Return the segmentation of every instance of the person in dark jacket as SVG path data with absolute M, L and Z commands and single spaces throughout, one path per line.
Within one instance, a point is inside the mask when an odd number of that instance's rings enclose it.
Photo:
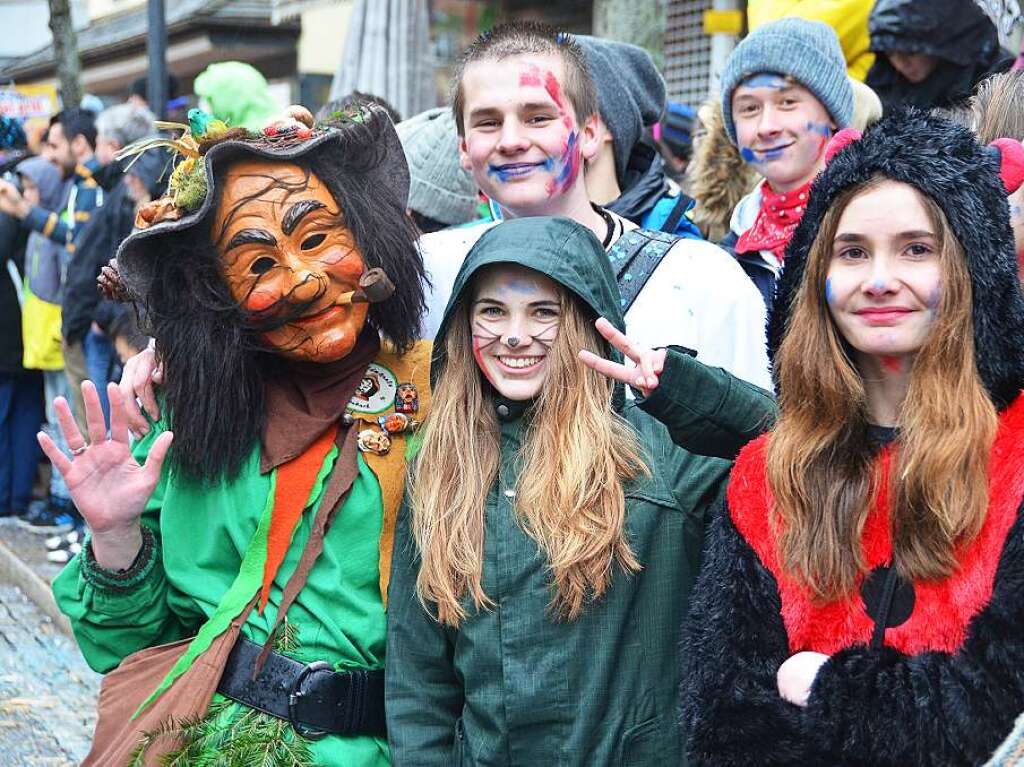
M 397 526 L 389 600 L 386 687 L 389 739 L 396 765 L 678 765 L 683 748 L 672 714 L 678 703 L 677 631 L 699 560 L 706 512 L 720 495 L 735 451 L 769 422 L 775 404 L 767 393 L 698 362 L 678 346 L 665 352 L 660 385 L 642 384 L 640 407 L 576 357 L 582 347 L 598 367 L 613 349 L 593 326 L 599 315 L 608 338 L 618 339 L 624 324 L 616 284 L 603 247 L 589 229 L 569 219 L 538 217 L 504 222 L 483 235 L 464 261 L 434 346 L 432 410 Z M 675 412 L 668 429 L 645 412 Z
M 105 418 L 109 423 L 109 408 L 105 384 L 114 378 L 116 360 L 113 347 L 106 333 L 106 327 L 113 318 L 117 306 L 111 301 L 102 302 L 96 287 L 96 279 L 101 269 L 115 254 L 120 243 L 132 231 L 136 206 L 122 173 L 127 161 L 116 160 L 116 153 L 126 146 L 155 132 L 153 114 L 144 108 L 121 103 L 106 110 L 97 117 L 97 157 L 104 163 L 97 175 L 98 182 L 107 184 L 105 204 L 97 210 L 76 240 L 76 251 L 68 266 L 62 310 L 62 334 L 66 347 L 82 349 L 89 379 L 96 384 Z M 151 153 L 137 161 L 131 171 L 149 191 L 151 200 L 159 197 L 165 186 L 158 181 L 165 169 L 167 158 L 159 153 Z
M 592 201 L 646 229 L 664 231 L 690 238 L 702 238 L 699 231 L 687 214 L 694 202 L 680 192 L 678 186 L 669 180 L 665 162 L 657 148 L 645 135 L 645 130 L 655 125 L 666 110 L 665 82 L 648 53 L 641 48 L 625 43 L 581 35 L 575 37 L 583 50 L 588 68 L 597 90 L 600 120 L 605 134 L 598 155 L 588 163 L 586 174 L 587 188 Z
M 96 139 L 95 116 L 92 111 L 76 107 L 64 109 L 52 118 L 46 134 L 42 155 L 56 166 L 67 183 L 64 193 L 57 206 L 50 208 L 32 204 L 24 198 L 14 185 L 5 180 L 0 180 L 0 211 L 24 221 L 25 225 L 39 235 L 66 249 L 69 261 L 75 250 L 75 239 L 79 236 L 95 210 L 103 205 L 105 190 L 95 175 L 100 169 L 100 163 L 95 154 Z M 76 418 L 83 419 L 84 407 L 79 386 L 87 376 L 85 356 L 81 346 L 65 346 L 63 353 L 65 370 L 68 376 Z M 80 420 L 80 428 L 85 428 L 85 420 Z
M 0 328 L 5 329 L 0 335 L 0 518 L 24 513 L 30 501 L 40 455 L 34 436 L 43 419 L 42 402 L 42 372 L 24 369 L 23 357 L 21 306 L 24 275 L 25 246 L 28 234 L 15 218 L 0 214 L 0 249 L 4 266 L 0 273 Z M 4 130 L 0 142 L 0 148 L 11 151 L 12 156 L 19 157 L 24 146 L 24 134 L 20 132 L 20 142 L 10 140 L 19 136 L 20 126 L 5 117 L 2 122 Z
M 894 113 L 857 136 L 837 136 L 789 247 L 768 330 L 781 411 L 773 431 L 744 447 L 732 472 L 725 503 L 714 515 L 683 644 L 683 717 L 693 765 L 784 765 L 956 766 L 985 763 L 1024 707 L 1024 604 L 1019 597 L 1024 585 L 1024 397 L 1024 309 L 998 151 L 983 149 L 965 127 L 916 111 Z
M 968 99 L 979 82 L 989 75 L 1009 69 L 1013 62 L 1013 55 L 1000 47 L 996 28 L 976 3 L 959 0 L 877 0 L 869 19 L 871 50 L 877 55 L 865 81 L 881 99 L 885 113 L 900 105 L 929 108 L 954 106 Z

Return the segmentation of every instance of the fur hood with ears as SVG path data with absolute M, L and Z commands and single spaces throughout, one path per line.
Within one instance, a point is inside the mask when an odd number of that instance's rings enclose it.
M 976 360 L 981 379 L 996 406 L 1001 410 L 1018 395 L 1024 383 L 1024 298 L 1019 287 L 1018 267 L 1005 188 L 1000 179 L 1000 152 L 980 145 L 968 129 L 913 108 L 893 113 L 867 129 L 863 136 L 838 151 L 812 185 L 806 210 L 786 250 L 786 266 L 779 281 L 769 322 L 769 352 L 773 361 L 785 333 L 793 299 L 804 278 L 806 262 L 824 215 L 841 191 L 878 175 L 910 185 L 939 204 L 964 250 L 973 293 L 972 306 Z

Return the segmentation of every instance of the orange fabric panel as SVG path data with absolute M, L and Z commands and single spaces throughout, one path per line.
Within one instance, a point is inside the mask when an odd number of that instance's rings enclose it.
M 270 586 L 289 548 L 296 525 L 301 516 L 320 470 L 327 455 L 335 441 L 337 433 L 337 424 L 327 430 L 300 455 L 277 468 L 273 510 L 267 544 L 267 551 L 259 607 L 261 614 L 267 604 Z

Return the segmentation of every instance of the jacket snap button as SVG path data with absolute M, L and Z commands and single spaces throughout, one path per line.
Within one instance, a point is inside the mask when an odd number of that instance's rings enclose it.
M 503 418 L 508 417 L 510 412 L 508 406 L 504 404 L 499 404 L 496 409 L 498 415 Z

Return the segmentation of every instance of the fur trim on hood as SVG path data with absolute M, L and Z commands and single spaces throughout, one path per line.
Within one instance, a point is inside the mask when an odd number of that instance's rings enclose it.
M 718 100 L 705 102 L 699 111 L 700 119 L 707 133 L 699 143 L 691 161 L 686 185 L 687 192 L 697 203 L 693 211 L 693 220 L 708 241 L 719 242 L 729 233 L 729 223 L 734 209 L 741 199 L 755 187 L 760 178 L 741 157 L 737 148 L 730 140 L 726 132 Z
M 891 114 L 867 130 L 861 138 L 840 149 L 813 184 L 806 211 L 786 251 L 786 266 L 779 282 L 769 325 L 769 352 L 773 360 L 786 330 L 792 301 L 803 279 L 806 261 L 824 215 L 842 190 L 864 182 L 876 174 L 913 186 L 938 203 L 965 252 L 973 291 L 972 306 L 976 360 L 981 378 L 997 408 L 1003 409 L 1019 392 L 1024 384 L 1024 299 L 1018 283 L 1018 268 L 1006 194 L 1000 178 L 999 155 L 982 147 L 968 129 L 911 108 Z

